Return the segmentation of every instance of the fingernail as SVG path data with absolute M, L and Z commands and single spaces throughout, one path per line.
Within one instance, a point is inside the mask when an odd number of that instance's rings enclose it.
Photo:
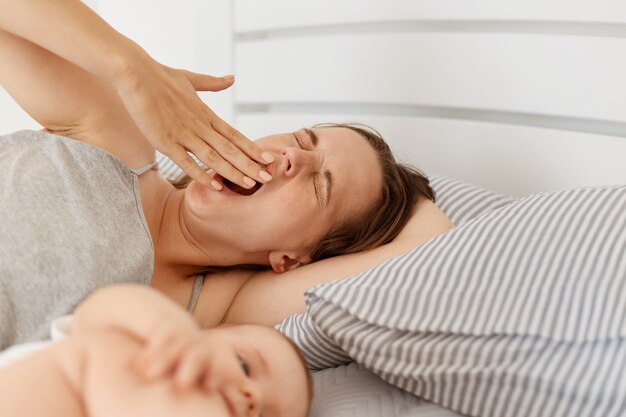
M 221 184 L 215 180 L 212 180 L 211 183 L 212 187 L 217 190 L 219 191 L 223 188 Z
M 259 175 L 263 180 L 267 182 L 272 180 L 272 177 L 267 171 L 261 170 Z
M 261 155 L 262 159 L 268 164 L 274 162 L 275 159 L 274 158 L 272 154 L 268 152 L 263 152 Z
M 243 180 L 245 184 L 251 187 L 255 186 L 256 182 L 256 181 L 246 176 L 244 176 Z
M 230 80 L 234 79 L 234 75 L 230 74 L 230 75 L 223 76 L 222 78 L 226 80 Z

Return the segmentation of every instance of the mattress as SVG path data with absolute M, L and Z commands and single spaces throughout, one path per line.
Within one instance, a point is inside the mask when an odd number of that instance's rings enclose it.
M 314 396 L 310 413 L 310 417 L 457 417 L 461 415 L 421 399 L 389 384 L 370 372 L 355 363 L 327 369 L 313 373 L 312 377 L 313 381 Z

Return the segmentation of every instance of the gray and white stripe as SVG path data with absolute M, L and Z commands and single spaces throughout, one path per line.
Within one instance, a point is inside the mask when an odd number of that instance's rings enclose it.
M 443 176 L 433 175 L 429 176 L 430 184 L 436 195 L 436 203 L 439 208 L 444 211 L 449 218 L 457 225 L 480 215 L 504 206 L 516 200 L 514 197 L 496 192 L 452 178 Z
M 160 174 L 166 179 L 171 182 L 179 182 L 187 174 L 179 167 L 168 157 L 164 155 L 157 151 L 156 154 L 156 161 L 159 168 Z M 205 170 L 207 169 L 207 166 L 202 163 L 195 155 L 189 154 L 200 167 Z
M 389 382 L 428 400 L 461 413 L 474 416 L 626 416 L 626 186 L 612 186 L 536 194 L 471 220 L 411 251 L 354 277 L 316 287 L 307 294 L 310 314 L 315 325 L 351 357 Z
M 281 323 L 275 326 L 275 329 L 287 335 L 299 348 L 308 366 L 312 370 L 317 370 L 324 369 L 351 362 L 352 360 L 337 344 L 323 333 L 318 330 L 308 313 L 290 316 Z
M 175 182 L 181 179 L 185 175 L 184 171 L 180 168 L 170 159 L 166 156 L 156 151 L 156 161 L 158 165 L 160 174 L 169 181 Z

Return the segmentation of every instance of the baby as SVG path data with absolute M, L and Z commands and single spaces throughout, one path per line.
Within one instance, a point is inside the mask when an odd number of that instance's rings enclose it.
M 311 400 L 311 384 L 304 362 L 297 349 L 286 337 L 270 328 L 253 325 L 240 325 L 201 330 L 191 317 L 166 297 L 148 287 L 122 285 L 102 289 L 90 296 L 75 311 L 71 333 L 68 338 L 0 371 L 0 414 L 18 416 L 111 417 L 140 416 L 217 417 L 306 417 Z

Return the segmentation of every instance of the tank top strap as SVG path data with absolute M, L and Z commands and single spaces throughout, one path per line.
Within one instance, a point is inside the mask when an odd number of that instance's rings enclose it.
M 131 171 L 138 176 L 140 176 L 146 172 L 155 169 L 153 170 L 158 170 L 158 162 L 156 161 L 154 162 L 146 165 L 137 169 L 130 168 Z
M 205 275 L 198 275 L 195 280 L 192 292 L 188 306 L 187 310 L 189 314 L 192 314 L 194 310 L 196 305 L 205 279 Z

